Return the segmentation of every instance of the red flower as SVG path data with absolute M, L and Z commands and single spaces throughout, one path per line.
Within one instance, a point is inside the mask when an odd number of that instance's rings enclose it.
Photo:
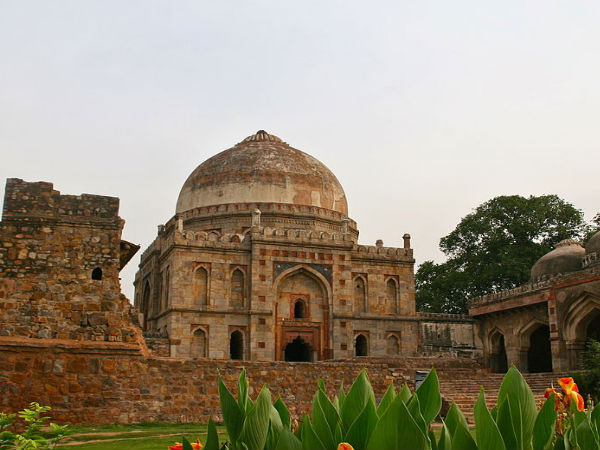
M 174 446 L 168 446 L 168 450 L 183 450 L 183 445 L 180 443 L 176 442 Z M 195 450 L 201 450 L 203 447 L 202 443 L 201 445 L 199 438 L 195 443 L 191 443 L 192 448 Z

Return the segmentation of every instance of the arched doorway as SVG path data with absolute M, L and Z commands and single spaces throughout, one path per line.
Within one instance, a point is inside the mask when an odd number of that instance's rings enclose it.
M 238 330 L 231 332 L 230 341 L 230 359 L 235 360 L 243 360 L 243 334 Z
M 597 315 L 588 325 L 586 331 L 586 341 L 592 339 L 600 342 L 600 315 Z
M 359 334 L 356 338 L 355 343 L 355 356 L 368 356 L 368 344 L 367 339 L 363 334 Z
M 490 340 L 491 345 L 490 352 L 490 367 L 492 372 L 499 373 L 504 373 L 508 371 L 508 366 L 505 343 L 504 335 L 499 332 L 495 332 L 492 336 Z
M 550 341 L 550 328 L 546 325 L 541 325 L 530 334 L 530 344 L 527 355 L 528 367 L 528 372 L 532 373 L 545 372 L 552 372 L 552 357 Z
M 207 345 L 206 333 L 202 329 L 198 329 L 194 331 L 190 347 L 190 358 L 202 358 L 207 357 L 207 353 L 206 349 Z
M 291 361 L 308 362 L 313 361 L 313 350 L 311 346 L 298 335 L 293 341 L 286 345 L 284 352 L 284 361 Z
M 400 345 L 398 337 L 395 335 L 391 335 L 387 338 L 386 347 L 386 353 L 389 355 L 398 355 L 400 352 Z

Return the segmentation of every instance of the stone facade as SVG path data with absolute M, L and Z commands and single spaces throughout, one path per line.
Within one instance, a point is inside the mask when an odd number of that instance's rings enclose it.
M 128 316 L 131 306 L 120 291 L 119 272 L 139 247 L 121 240 L 121 232 L 124 221 L 118 217 L 119 199 L 85 194 L 80 196 L 62 195 L 49 182 L 28 183 L 18 179 L 7 179 L 2 220 L 0 224 L 0 336 L 17 336 L 21 337 L 132 342 L 140 338 L 139 328 L 132 323 Z
M 186 181 L 177 203 L 177 214 L 160 227 L 157 238 L 143 253 L 135 283 L 135 303 L 143 316 L 142 324 L 148 336 L 168 338 L 170 357 L 203 357 L 224 359 L 313 361 L 357 356 L 416 355 L 419 351 L 419 320 L 415 310 L 414 260 L 409 235 L 405 235 L 403 248 L 384 247 L 380 240 L 373 246 L 359 245 L 357 224 L 348 216 L 344 191 L 331 172 L 315 159 L 291 147 L 276 137 L 261 131 L 228 150 L 220 153 L 199 166 Z M 465 326 L 472 326 L 472 321 L 464 320 Z
M 577 368 L 580 355 L 588 338 L 600 339 L 600 251 L 595 246 L 600 240 L 600 233 L 592 237 L 584 249 L 576 242 L 568 240 L 558 244 L 556 249 L 540 259 L 532 269 L 532 281 L 515 289 L 475 299 L 470 302 L 469 312 L 477 321 L 477 330 L 483 346 L 484 363 L 494 371 L 501 372 L 512 364 L 524 372 L 543 372 L 571 370 Z

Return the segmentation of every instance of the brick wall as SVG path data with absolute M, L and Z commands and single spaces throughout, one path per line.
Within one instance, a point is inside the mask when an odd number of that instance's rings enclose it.
M 414 379 L 415 370 L 428 369 L 434 365 L 442 371 L 451 371 L 469 364 L 475 369 L 477 363 L 453 358 L 359 358 L 341 361 L 306 363 L 241 361 L 144 357 L 138 345 L 113 342 L 69 341 L 0 337 L 0 410 L 15 411 L 34 401 L 53 406 L 53 420 L 75 424 L 136 423 L 143 421 L 181 422 L 205 421 L 211 416 L 218 420 L 220 411 L 217 383 L 219 373 L 230 388 L 234 387 L 241 368 L 245 366 L 251 383 L 251 396 L 255 397 L 257 389 L 266 383 L 274 396 L 280 395 L 295 415 L 309 410 L 319 377 L 324 379 L 330 395 L 338 391 L 341 380 L 347 388 L 362 368 L 366 367 L 378 399 L 382 396 L 389 382 L 393 381 L 398 387 L 403 383 Z

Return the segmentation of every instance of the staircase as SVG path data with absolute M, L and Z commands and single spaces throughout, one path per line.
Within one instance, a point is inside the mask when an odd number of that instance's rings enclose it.
M 438 373 L 442 395 L 449 407 L 453 400 L 464 414 L 469 423 L 474 423 L 473 416 L 473 407 L 479 394 L 480 386 L 484 388 L 486 401 L 488 408 L 494 407 L 504 374 L 488 373 L 484 370 L 462 369 L 454 369 Z M 552 385 L 558 389 L 557 379 L 566 375 L 557 373 L 531 373 L 533 374 L 522 374 L 532 390 L 537 402 L 544 400 L 544 390 Z

